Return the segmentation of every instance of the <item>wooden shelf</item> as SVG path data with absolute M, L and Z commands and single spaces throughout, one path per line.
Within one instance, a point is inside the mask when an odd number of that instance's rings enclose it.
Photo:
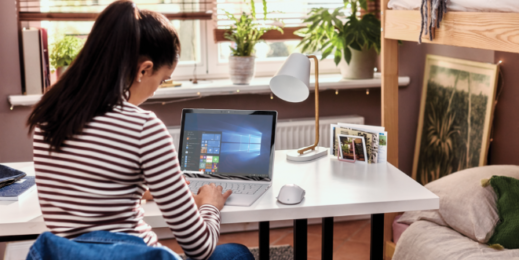
M 266 94 L 271 93 L 269 86 L 270 77 L 260 77 L 253 80 L 250 85 L 233 85 L 230 80 L 217 80 L 199 81 L 199 84 L 193 84 L 189 81 L 183 82 L 181 87 L 161 88 L 156 91 L 154 96 L 148 99 L 149 101 L 158 100 L 193 97 L 248 94 Z M 380 74 L 375 74 L 375 78 L 362 80 L 343 80 L 340 75 L 332 74 L 334 75 L 320 75 L 320 91 L 329 90 L 359 89 L 380 88 L 381 84 Z M 11 107 L 18 106 L 31 106 L 37 103 L 40 99 L 42 95 L 12 95 L 8 97 Z M 399 77 L 398 82 L 401 87 L 407 86 L 410 82 L 410 77 Z M 310 84 L 310 91 L 314 90 L 313 82 L 311 79 Z

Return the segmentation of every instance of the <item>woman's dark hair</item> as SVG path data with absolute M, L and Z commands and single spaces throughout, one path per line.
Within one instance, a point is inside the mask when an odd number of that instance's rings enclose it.
M 152 61 L 156 70 L 165 65 L 172 66 L 178 59 L 180 52 L 180 43 L 176 32 L 170 23 L 163 15 L 150 11 L 138 9 L 132 1 L 122 0 L 111 4 L 99 15 L 85 44 L 76 59 L 58 81 L 42 98 L 35 106 L 27 121 L 29 128 L 29 135 L 37 126 L 42 130 L 45 142 L 50 144 L 50 151 L 60 151 L 64 141 L 82 133 L 84 126 L 96 116 L 102 115 L 110 111 L 117 105 L 122 106 L 125 99 L 129 99 L 129 89 L 138 72 L 139 59 L 143 57 Z

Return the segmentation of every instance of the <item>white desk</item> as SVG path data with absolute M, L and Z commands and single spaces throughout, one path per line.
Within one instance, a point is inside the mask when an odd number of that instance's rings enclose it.
M 417 210 L 439 209 L 439 198 L 435 195 L 390 164 L 369 164 L 340 162 L 336 158 L 324 157 L 311 162 L 303 163 L 287 162 L 285 151 L 277 151 L 275 158 L 273 184 L 269 190 L 250 207 L 243 207 L 227 206 L 222 210 L 221 217 L 222 223 L 257 222 L 263 222 L 260 226 L 260 241 L 266 227 L 268 233 L 268 221 L 294 219 L 305 219 L 294 223 L 295 229 L 306 231 L 305 220 L 309 218 L 328 218 L 323 220 L 323 231 L 329 230 L 330 218 L 333 231 L 333 217 L 352 215 L 372 214 L 372 259 L 382 257 L 383 233 L 383 213 Z M 46 230 L 41 213 L 37 198 L 37 193 L 35 192 L 27 198 L 19 202 L 0 202 L 0 237 L 39 234 Z M 283 184 L 294 183 L 307 190 L 304 201 L 297 205 L 289 206 L 278 203 L 275 198 Z M 157 206 L 152 202 L 143 205 L 146 212 L 144 220 L 153 227 L 167 227 Z M 29 175 L 34 175 L 33 163 L 13 163 L 5 165 L 24 171 Z M 294 237 L 303 238 L 306 242 L 306 232 L 299 231 Z M 295 242 L 296 252 L 298 245 L 302 245 L 303 241 Z M 268 234 L 266 240 L 268 245 Z

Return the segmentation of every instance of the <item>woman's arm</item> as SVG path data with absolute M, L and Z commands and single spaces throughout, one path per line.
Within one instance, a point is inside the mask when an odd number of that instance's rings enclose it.
M 141 168 L 148 186 L 169 227 L 187 256 L 194 259 L 205 259 L 211 255 L 218 241 L 220 225 L 220 212 L 216 207 L 207 204 L 197 207 L 190 191 L 182 176 L 172 139 L 163 123 L 151 112 L 150 116 L 143 127 L 140 140 L 140 158 Z

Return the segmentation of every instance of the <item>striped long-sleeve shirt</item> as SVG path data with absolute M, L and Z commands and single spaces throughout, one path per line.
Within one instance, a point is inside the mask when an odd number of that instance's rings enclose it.
M 49 153 L 49 145 L 43 141 L 43 136 L 39 128 L 35 128 L 33 148 L 39 201 L 46 225 L 55 234 L 69 238 L 92 231 L 101 230 L 133 234 L 143 238 L 148 245 L 158 245 L 157 238 L 150 226 L 143 221 L 144 211 L 140 205 L 140 200 L 144 192 L 149 189 L 162 213 L 165 220 L 187 255 L 195 259 L 203 259 L 209 257 L 214 249 L 219 238 L 220 212 L 212 205 L 203 205 L 198 209 L 188 187 L 182 177 L 172 139 L 163 123 L 151 112 L 143 110 L 125 101 L 124 107 L 117 107 L 104 115 L 95 117 L 83 130 L 82 134 L 65 141 L 62 151 Z

